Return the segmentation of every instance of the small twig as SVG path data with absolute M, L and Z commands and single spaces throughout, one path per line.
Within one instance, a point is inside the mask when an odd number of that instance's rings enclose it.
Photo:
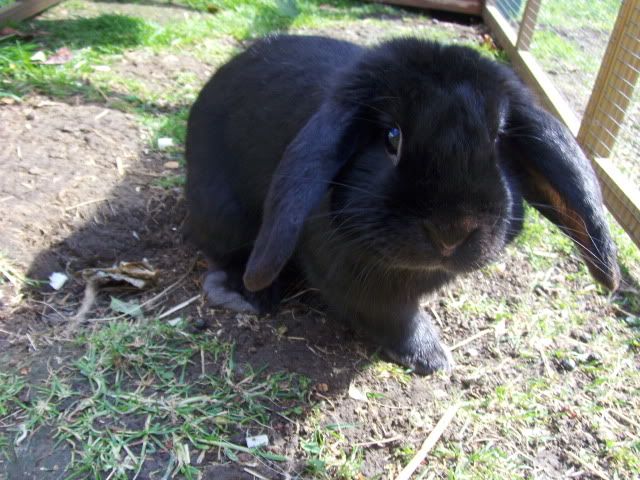
M 320 290 L 316 288 L 308 288 L 290 296 L 282 300 L 281 303 L 285 304 L 286 303 L 305 294 L 309 292 L 318 291 Z
M 31 337 L 27 332 L 26 337 L 34 351 L 38 351 L 38 350 Z
M 35 303 L 43 305 L 49 308 L 59 316 L 63 321 L 67 321 L 68 317 L 63 314 L 52 305 L 44 301 L 32 300 Z
M 171 477 L 172 472 L 174 468 L 175 462 L 176 461 L 175 456 L 171 454 L 167 468 L 162 478 L 162 480 L 169 480 Z
M 266 477 L 251 469 L 247 467 L 244 467 L 243 470 L 253 476 L 261 480 L 269 480 L 268 477 Z
M 452 421 L 461 405 L 460 403 L 456 403 L 447 409 L 432 431 L 425 440 L 416 454 L 396 478 L 396 480 L 409 480 L 418 467 L 426 457 Z
M 123 162 L 120 156 L 116 156 L 115 159 L 116 168 L 119 176 L 124 176 L 126 172 L 125 169 Z
M 151 298 L 143 302 L 139 305 L 140 309 L 146 307 L 151 308 L 154 306 L 155 302 L 179 286 L 191 273 L 195 266 L 196 262 L 194 261 L 190 266 L 184 275 L 173 283 L 157 294 Z M 126 312 L 115 316 L 93 319 L 90 321 L 95 322 L 111 321 L 120 319 L 127 316 Z
M 632 426 L 635 427 L 639 432 L 640 430 L 640 424 L 623 414 L 615 410 L 609 410 L 608 413 L 612 415 L 618 419 L 620 421 L 627 424 L 628 426 Z
M 593 475 L 603 480 L 610 480 L 610 477 L 605 473 L 583 460 L 576 454 L 570 451 L 566 451 L 567 456 L 569 457 L 588 471 Z
M 135 474 L 133 480 L 137 479 L 140 473 L 144 463 L 146 454 L 147 445 L 148 443 L 149 431 L 151 420 L 151 415 L 148 415 L 145 422 L 143 443 L 140 456 L 139 464 Z
M 624 309 L 618 305 L 614 303 L 613 303 L 610 305 L 614 308 L 613 309 L 624 315 L 631 316 L 635 316 L 635 315 L 628 311 Z
M 109 199 L 106 198 L 100 198 L 96 199 L 90 200 L 83 202 L 67 207 L 65 207 L 64 210 L 65 212 L 68 211 L 96 203 L 103 202 Z
M 184 308 L 199 299 L 202 295 L 198 294 L 187 300 L 177 305 L 158 316 L 157 319 L 158 320 L 162 319 Z
M 542 347 L 538 346 L 537 350 L 541 358 L 545 371 L 546 375 L 549 377 L 553 377 L 554 376 L 554 372 L 550 365 L 548 360 Z
M 98 121 L 104 117 L 110 112 L 108 111 L 110 110 L 106 109 L 102 111 L 102 112 L 98 114 L 94 117 L 94 121 Z
M 352 444 L 352 446 L 357 447 L 361 447 L 373 445 L 379 445 L 389 443 L 400 440 L 403 438 L 401 435 L 396 435 L 396 436 L 384 439 L 373 440 L 365 442 L 356 443 Z
M 86 285 L 82 302 L 80 307 L 78 311 L 70 323 L 67 329 L 71 329 L 84 322 L 88 313 L 94 304 L 97 297 L 97 292 L 98 290 L 95 281 L 89 280 Z
M 443 325 L 443 324 L 440 317 L 436 311 L 433 307 L 429 306 L 429 309 L 433 316 L 436 321 L 436 322 L 441 328 Z
M 479 338 L 492 332 L 495 329 L 489 328 L 491 329 L 486 329 L 479 332 L 456 344 L 449 348 L 450 351 L 452 351 L 459 348 L 464 346 L 474 341 Z

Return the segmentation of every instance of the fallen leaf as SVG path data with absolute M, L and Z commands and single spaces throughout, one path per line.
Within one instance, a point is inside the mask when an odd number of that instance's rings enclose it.
M 316 390 L 319 392 L 324 393 L 328 392 L 329 388 L 328 384 L 324 383 L 320 383 L 316 385 Z
M 54 54 L 54 55 L 42 62 L 45 64 L 55 65 L 58 64 L 64 64 L 70 61 L 73 57 L 73 53 L 66 47 L 60 47 Z
M 175 161 L 167 161 L 163 166 L 164 168 L 169 169 L 178 169 L 180 166 L 179 162 Z
M 133 317 L 138 319 L 143 317 L 143 312 L 141 307 L 139 303 L 134 301 L 128 302 L 123 301 L 116 298 L 112 296 L 111 299 L 110 308 L 115 312 L 125 314 Z
M 30 57 L 30 60 L 34 62 L 45 62 L 47 58 L 44 52 L 42 51 L 38 51 Z
M 127 283 L 139 289 L 143 289 L 148 287 L 157 281 L 158 273 L 146 260 L 139 262 L 120 262 L 120 264 L 111 268 L 99 269 L 93 268 L 82 270 L 82 276 L 88 283 L 92 282 L 98 285 L 106 285 L 112 283 Z
M 349 397 L 355 400 L 367 402 L 367 398 L 366 394 L 352 383 L 349 386 L 348 393 Z

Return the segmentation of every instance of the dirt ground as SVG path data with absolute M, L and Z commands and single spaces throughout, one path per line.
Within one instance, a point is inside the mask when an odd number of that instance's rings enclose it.
M 147 260 L 159 273 L 159 283 L 147 292 L 118 293 L 144 302 L 177 282 L 177 286 L 162 296 L 158 313 L 199 294 L 204 265 L 197 252 L 183 242 L 181 230 L 185 214 L 182 188 L 161 186 L 158 180 L 185 172 L 174 164 L 179 153 L 152 148 L 148 131 L 133 116 L 111 107 L 108 102 L 89 103 L 81 96 L 60 100 L 32 94 L 21 102 L 6 102 L 0 106 L 0 249 L 16 269 L 32 279 L 45 280 L 53 272 L 66 272 L 71 280 L 58 292 L 46 285 L 18 290 L 10 283 L 0 285 L 0 347 L 3 369 L 26 372 L 35 389 L 53 366 L 73 361 L 78 355 L 77 346 L 71 345 L 68 326 L 83 301 L 85 282 L 78 272 L 87 267 L 107 267 L 117 262 Z M 201 299 L 180 311 L 196 329 L 218 332 L 221 338 L 234 341 L 238 364 L 267 365 L 270 371 L 294 371 L 311 378 L 311 402 L 320 402 L 323 415 L 334 423 L 356 425 L 344 433 L 350 443 L 365 443 L 361 479 L 376 476 L 392 478 L 387 468 L 400 443 L 418 446 L 436 423 L 441 407 L 456 398 L 481 399 L 505 382 L 547 372 L 567 388 L 579 390 L 589 381 L 587 373 L 567 374 L 554 363 L 537 356 L 521 360 L 518 343 L 498 343 L 496 335 L 482 333 L 500 321 L 499 314 L 471 313 L 461 305 L 488 301 L 513 307 L 533 301 L 531 311 L 544 310 L 566 290 L 584 290 L 577 256 L 547 253 L 554 265 L 542 275 L 523 253 L 512 249 L 492 270 L 476 273 L 449 286 L 424 305 L 434 313 L 446 344 L 453 345 L 480 333 L 478 338 L 455 351 L 457 367 L 452 374 L 398 381 L 367 369 L 376 350 L 313 307 L 292 300 L 273 316 L 257 318 L 210 310 Z M 566 456 L 566 449 L 599 448 L 599 436 L 584 418 L 567 415 L 549 427 L 551 437 L 527 459 L 527 478 L 560 478 L 573 468 L 576 478 L 598 477 Z M 44 479 L 65 478 L 63 470 L 71 455 L 69 447 L 55 443 L 51 431 L 42 427 L 14 450 L 15 457 L 4 463 L 6 479 L 33 478 Z M 139 55 L 124 55 L 114 69 L 120 76 L 146 82 L 150 88 L 170 82 L 185 68 L 204 81 L 214 68 L 192 56 L 178 55 L 158 62 L 150 52 Z M 598 352 L 585 341 L 603 331 L 599 320 L 613 314 L 608 298 L 588 288 L 576 308 L 582 319 L 580 327 L 552 339 L 555 348 L 578 349 L 585 355 Z M 291 478 L 300 475 L 303 458 L 298 446 L 301 438 L 309 435 L 308 425 L 297 431 L 275 417 L 269 427 L 273 450 L 292 459 L 277 473 L 262 465 L 252 467 L 266 478 Z M 226 462 L 209 455 L 200 467 L 205 479 L 254 479 L 240 463 Z M 501 438 L 499 431 L 491 431 L 489 440 L 467 423 L 458 425 L 444 435 L 444 441 L 513 442 L 515 452 L 528 440 Z M 482 41 L 483 26 L 445 23 L 463 39 Z M 377 36 L 363 24 L 360 30 L 319 31 L 367 43 Z M 383 399 L 365 404 L 349 395 L 349 387 L 355 384 L 383 394 Z M 109 294 L 100 293 L 89 318 L 101 319 L 109 316 Z M 139 478 L 161 478 L 161 456 L 144 468 Z M 146 5 L 141 7 L 164 19 L 163 9 Z M 549 400 L 548 409 L 560 411 L 567 405 Z M 636 392 L 628 391 L 629 402 L 637 405 Z M 627 360 L 640 367 L 637 353 Z M 532 294 L 532 281 L 544 285 Z M 100 320 L 82 329 L 101 328 Z M 391 439 L 397 441 L 377 442 L 371 439 Z

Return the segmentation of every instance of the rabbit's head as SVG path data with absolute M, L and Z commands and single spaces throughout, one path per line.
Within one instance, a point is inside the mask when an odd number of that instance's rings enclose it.
M 609 288 L 616 288 L 619 280 L 616 252 L 605 221 L 599 184 L 589 163 L 566 128 L 536 104 L 526 89 L 510 70 L 464 47 L 448 47 L 414 39 L 398 39 L 363 52 L 360 58 L 335 75 L 323 102 L 288 147 L 272 179 L 264 207 L 263 221 L 243 278 L 248 289 L 259 290 L 271 283 L 291 256 L 310 212 L 330 190 L 332 225 L 358 255 L 390 268 L 442 271 L 455 274 L 478 268 L 494 258 L 522 228 L 523 197 L 574 240 L 594 277 Z

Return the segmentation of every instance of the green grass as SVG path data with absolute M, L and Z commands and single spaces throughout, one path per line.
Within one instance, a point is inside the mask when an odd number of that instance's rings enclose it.
M 604 0 L 600 1 L 580 0 L 548 0 L 542 5 L 539 16 L 531 47 L 532 52 L 543 64 L 548 69 L 577 69 L 593 76 L 597 71 L 620 5 L 620 0 Z
M 586 28 L 600 30 L 606 30 L 610 29 L 614 22 L 621 4 L 621 0 L 601 0 L 597 1 L 585 0 L 545 0 L 539 14 L 538 21 L 540 25 L 564 26 L 579 29 Z
M 348 480 L 360 478 L 360 474 L 363 461 L 362 450 L 358 447 L 351 447 L 350 442 L 345 435 L 345 431 L 352 429 L 354 425 L 344 424 L 324 424 L 318 419 L 323 416 L 317 411 L 310 422 L 313 430 L 310 436 L 302 441 L 300 447 L 307 457 L 306 462 L 306 473 L 316 479 L 333 479 Z
M 267 461 L 281 462 L 287 459 L 266 450 L 254 449 L 230 441 L 230 436 L 246 432 L 264 432 L 272 415 L 289 420 L 307 400 L 308 380 L 295 374 L 272 373 L 235 362 L 233 345 L 219 341 L 213 333 L 192 334 L 160 322 L 131 323 L 120 320 L 92 333 L 81 335 L 76 343 L 83 351 L 70 366 L 50 373 L 28 405 L 17 399 L 27 380 L 17 375 L 0 374 L 0 417 L 12 410 L 24 418 L 24 428 L 28 433 L 43 425 L 53 426 L 57 441 L 67 443 L 74 452 L 74 461 L 69 467 L 67 478 L 130 478 L 133 473 L 141 471 L 146 462 L 168 459 L 174 471 L 188 478 L 197 478 L 197 469 L 187 460 L 204 452 L 218 451 L 228 461 L 236 461 L 239 453 L 249 454 Z M 209 366 L 204 374 L 201 369 L 203 361 Z
M 19 395 L 25 385 L 24 379 L 23 379 L 18 376 L 5 373 L 0 373 L 0 417 L 4 416 L 11 412 L 17 406 L 23 405 L 22 404 L 19 399 Z

